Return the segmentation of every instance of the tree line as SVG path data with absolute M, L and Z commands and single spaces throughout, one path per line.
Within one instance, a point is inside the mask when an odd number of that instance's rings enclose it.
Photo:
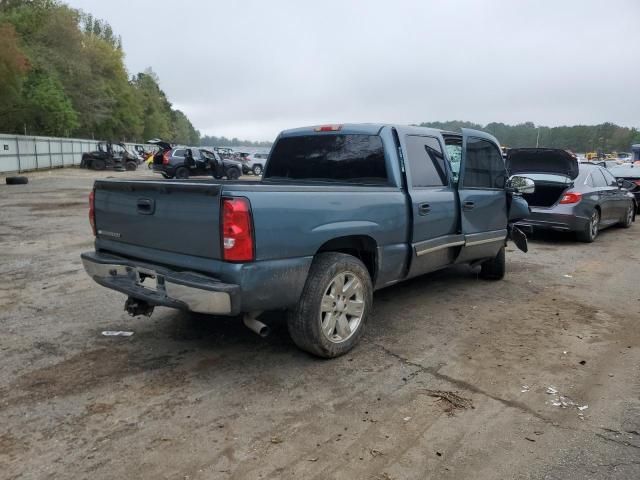
M 200 144 L 204 146 L 219 146 L 234 147 L 245 146 L 254 147 L 269 148 L 272 146 L 272 142 L 268 141 L 256 141 L 242 140 L 235 137 L 230 139 L 223 136 L 219 137 L 206 135 L 200 138 Z
M 630 150 L 631 145 L 640 143 L 640 131 L 635 128 L 622 127 L 612 123 L 604 123 L 597 125 L 584 125 L 549 127 L 545 126 L 536 126 L 532 121 L 514 125 L 493 122 L 485 125 L 464 121 L 447 121 L 445 122 L 429 122 L 421 123 L 420 126 L 442 129 L 452 131 L 458 131 L 462 128 L 469 128 L 481 130 L 493 135 L 505 146 L 512 148 L 535 147 L 561 148 L 570 150 L 574 152 L 590 152 L 594 151 L 613 152 L 626 152 Z
M 0 132 L 25 134 L 141 141 L 156 137 L 177 143 L 198 144 L 200 135 L 183 112 L 174 108 L 160 87 L 157 75 L 150 69 L 130 77 L 125 66 L 121 39 L 108 23 L 55 0 L 0 0 Z

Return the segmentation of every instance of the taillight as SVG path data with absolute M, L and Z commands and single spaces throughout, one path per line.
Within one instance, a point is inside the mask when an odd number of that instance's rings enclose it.
M 89 195 L 89 219 L 90 223 L 94 236 L 96 235 L 95 209 L 95 190 L 92 190 Z
M 575 192 L 571 192 L 569 193 L 565 193 L 559 203 L 562 204 L 573 204 L 578 203 L 580 202 L 582 198 L 582 194 L 580 193 Z
M 162 155 L 162 164 L 164 165 L 168 165 L 169 163 L 170 154 L 171 150 L 165 150 Z
M 634 183 L 639 186 L 640 186 L 640 179 L 636 179 L 638 180 L 632 180 L 633 182 Z
M 223 260 L 236 262 L 247 261 L 252 261 L 254 258 L 254 242 L 252 224 L 251 209 L 249 200 L 245 198 L 240 197 L 236 198 L 222 198 L 222 230 L 221 234 L 222 238 L 223 256 Z

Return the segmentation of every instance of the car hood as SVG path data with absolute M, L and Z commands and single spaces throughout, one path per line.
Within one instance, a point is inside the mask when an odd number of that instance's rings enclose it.
M 558 174 L 566 176 L 571 179 L 575 179 L 579 173 L 578 160 L 566 151 L 561 149 L 535 148 L 517 148 L 508 150 L 506 161 L 506 166 L 510 175 L 524 174 L 529 173 L 537 173 Z

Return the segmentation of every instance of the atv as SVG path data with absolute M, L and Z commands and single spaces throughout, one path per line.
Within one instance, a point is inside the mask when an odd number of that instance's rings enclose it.
M 137 169 L 139 162 L 139 158 L 128 150 L 123 143 L 101 142 L 98 145 L 98 150 L 93 152 L 85 153 L 82 156 L 80 167 L 96 170 L 103 170 L 110 169 L 120 171 L 128 170 L 132 171 Z

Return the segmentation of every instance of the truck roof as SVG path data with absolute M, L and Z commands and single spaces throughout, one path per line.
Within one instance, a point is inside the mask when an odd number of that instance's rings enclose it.
M 394 124 L 374 123 L 346 123 L 342 124 L 336 124 L 318 125 L 289 129 L 282 131 L 280 137 L 328 133 L 356 134 L 377 135 L 385 127 L 391 127 L 395 128 L 400 132 L 404 134 L 411 134 L 409 133 L 420 134 L 437 133 L 459 135 L 459 133 L 425 127 L 411 126 Z M 329 130 L 321 133 L 318 129 L 322 127 L 336 127 L 336 130 Z

